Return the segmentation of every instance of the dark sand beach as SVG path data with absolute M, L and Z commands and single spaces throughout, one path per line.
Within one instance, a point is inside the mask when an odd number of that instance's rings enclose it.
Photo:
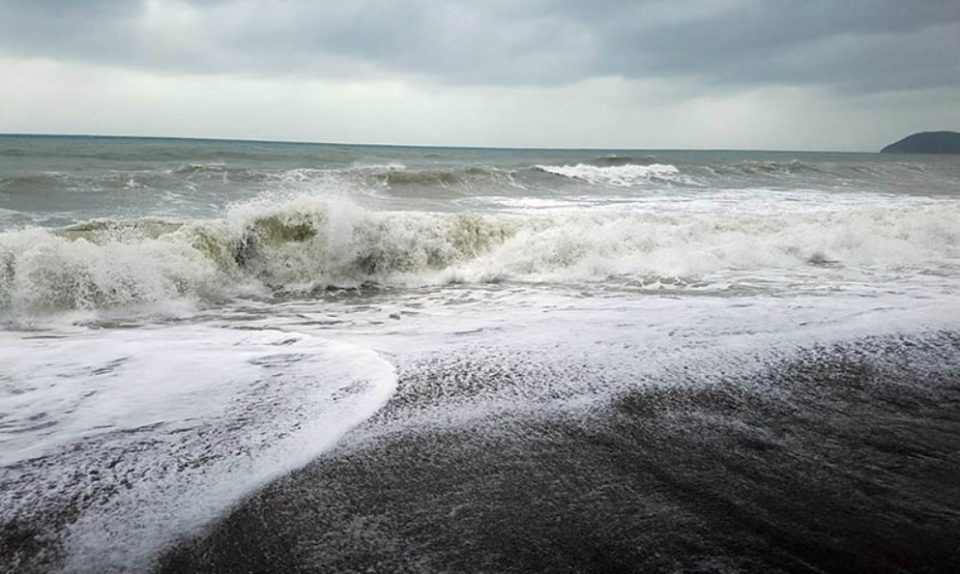
M 533 417 L 495 416 L 434 428 L 387 424 L 428 395 L 424 386 L 444 386 L 452 376 L 463 389 L 497 383 L 441 364 L 420 365 L 402 373 L 400 391 L 384 411 L 339 448 L 248 498 L 202 537 L 185 542 L 164 558 L 161 572 L 878 572 L 955 572 L 960 566 L 960 481 L 960 336 L 939 332 L 906 337 L 868 337 L 844 343 L 803 348 L 793 358 L 744 373 L 732 369 L 685 382 L 682 367 L 663 375 L 673 384 L 628 393 L 599 408 L 570 415 L 560 410 Z M 523 378 L 523 365 L 500 365 L 505 377 Z M 589 366 L 576 376 L 591 377 Z

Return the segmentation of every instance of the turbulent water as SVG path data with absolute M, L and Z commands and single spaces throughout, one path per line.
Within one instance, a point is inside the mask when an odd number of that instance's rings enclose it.
M 960 531 L 960 293 L 960 160 L 948 157 L 809 153 L 454 149 L 149 139 L 0 136 L 0 568 L 9 571 L 572 571 L 955 571 L 960 565 L 954 534 Z

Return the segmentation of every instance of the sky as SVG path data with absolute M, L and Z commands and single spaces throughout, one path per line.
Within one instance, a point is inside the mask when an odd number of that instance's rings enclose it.
M 363 0 L 0 0 L 0 132 L 201 137 L 331 142 L 510 147 L 764 149 L 873 151 L 913 132 L 944 129 L 960 131 L 960 0 Z

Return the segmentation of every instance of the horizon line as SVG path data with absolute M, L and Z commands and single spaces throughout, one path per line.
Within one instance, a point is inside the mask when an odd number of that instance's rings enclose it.
M 370 147 L 385 147 L 427 149 L 531 151 L 655 151 L 678 152 L 756 152 L 779 153 L 839 153 L 862 154 L 880 153 L 876 151 L 771 149 L 747 148 L 665 148 L 585 147 L 554 147 L 510 146 L 442 145 L 418 144 L 370 143 L 327 142 L 319 141 L 240 138 L 177 136 L 96 134 L 74 133 L 40 133 L 18 132 L 0 132 L 0 137 L 73 138 L 166 140 L 263 144 Z

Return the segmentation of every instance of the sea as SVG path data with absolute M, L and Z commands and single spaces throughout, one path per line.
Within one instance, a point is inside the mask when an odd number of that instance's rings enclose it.
M 0 572 L 958 572 L 960 566 L 960 156 L 738 151 L 478 149 L 145 138 L 0 135 Z

